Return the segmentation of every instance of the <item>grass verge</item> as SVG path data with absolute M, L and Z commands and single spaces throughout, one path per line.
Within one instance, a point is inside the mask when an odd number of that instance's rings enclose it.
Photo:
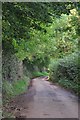
M 8 81 L 4 81 L 3 84 L 3 113 L 2 113 L 4 118 L 14 118 L 15 117 L 13 113 L 12 111 L 11 113 L 9 106 L 10 108 L 9 102 L 10 104 L 10 100 L 11 100 L 16 96 L 20 94 L 25 92 L 28 88 L 28 87 L 30 80 L 28 77 L 24 76 L 23 79 L 11 82 L 11 83 Z
M 47 72 L 33 72 L 33 76 L 35 77 L 48 76 L 49 76 L 49 73 Z
M 24 75 L 23 79 L 11 82 L 11 83 L 8 81 L 4 81 L 3 84 L 3 104 L 6 104 L 9 100 L 22 93 L 26 91 L 28 87 L 29 83 L 29 78 L 25 76 Z

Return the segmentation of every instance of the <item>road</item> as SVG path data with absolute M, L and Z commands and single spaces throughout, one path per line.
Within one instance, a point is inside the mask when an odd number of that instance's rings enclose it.
M 21 95 L 17 98 L 16 98 L 14 103 L 13 101 L 14 107 L 15 108 L 16 108 L 14 112 L 15 116 L 19 117 L 28 118 L 78 118 L 78 101 L 76 96 L 68 91 L 67 91 L 64 89 L 58 86 L 54 85 L 53 85 L 48 81 L 47 81 L 43 78 L 35 78 L 37 79 L 33 79 L 32 84 L 33 85 L 29 88 L 28 92 Z
M 0 90 L 0 120 L 2 117 L 2 95 Z

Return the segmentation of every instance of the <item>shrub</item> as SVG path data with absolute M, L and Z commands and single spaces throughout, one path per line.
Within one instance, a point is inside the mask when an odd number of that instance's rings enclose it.
M 57 73 L 59 72 L 57 71 L 59 63 L 58 60 L 54 60 L 50 62 L 52 63 L 49 65 L 50 71 L 50 78 L 52 81 L 56 81 L 57 82 L 58 81 L 57 77 L 58 79 Z
M 68 89 L 72 89 L 74 92 L 78 94 L 79 93 L 78 88 L 78 84 L 76 84 L 72 81 L 65 79 L 60 79 L 58 82 L 60 85 Z
M 55 60 L 51 62 L 50 67 L 50 79 L 55 82 L 57 82 L 62 85 L 68 87 L 66 88 L 70 88 L 77 92 L 78 86 L 78 85 L 80 82 L 78 78 L 79 73 L 78 75 L 80 69 L 79 60 L 78 62 L 79 58 L 78 60 L 79 53 L 76 52 L 72 54 L 67 56 L 62 59 Z

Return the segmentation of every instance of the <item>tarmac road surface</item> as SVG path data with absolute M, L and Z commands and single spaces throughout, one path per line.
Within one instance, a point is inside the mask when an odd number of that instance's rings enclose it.
M 45 78 L 36 78 L 32 80 L 32 85 L 29 89 L 28 92 L 21 95 L 16 98 L 14 103 L 13 103 L 16 109 L 15 109 L 14 113 L 16 117 L 29 118 L 78 118 L 78 100 L 76 96 L 70 92 L 60 87 L 50 83 L 50 82 L 45 80 Z

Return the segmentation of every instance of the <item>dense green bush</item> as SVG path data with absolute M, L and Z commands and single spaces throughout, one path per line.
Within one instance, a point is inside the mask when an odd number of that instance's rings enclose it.
M 78 85 L 80 82 L 78 78 L 79 69 L 80 69 L 78 55 L 79 57 L 79 53 L 76 52 L 74 53 L 63 58 L 64 59 L 59 59 L 51 62 L 50 67 L 50 78 L 53 82 L 57 82 L 63 86 L 67 87 L 65 88 L 70 88 L 74 90 L 76 93 L 78 89 Z

